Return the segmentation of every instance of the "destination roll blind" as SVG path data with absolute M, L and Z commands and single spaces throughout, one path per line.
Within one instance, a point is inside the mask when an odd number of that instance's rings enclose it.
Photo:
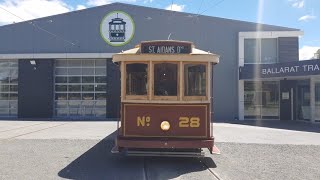
M 192 43 L 186 42 L 165 41 L 159 41 L 157 42 L 142 42 L 141 45 L 141 53 L 148 54 L 187 54 L 191 53 L 192 45 Z

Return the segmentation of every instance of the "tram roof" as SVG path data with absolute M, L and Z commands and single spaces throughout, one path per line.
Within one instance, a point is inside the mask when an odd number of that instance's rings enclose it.
M 208 52 L 198 49 L 196 49 L 193 43 L 188 41 L 183 41 L 161 40 L 157 40 L 155 41 L 145 41 L 135 47 L 135 48 L 124 51 L 113 55 L 113 62 L 129 61 L 178 61 L 199 62 L 211 62 L 215 64 L 219 63 L 219 55 Z M 142 43 L 154 43 L 158 44 L 165 43 L 167 47 L 169 43 L 180 43 L 191 44 L 191 52 L 189 53 L 178 54 L 170 53 L 142 53 L 141 51 Z

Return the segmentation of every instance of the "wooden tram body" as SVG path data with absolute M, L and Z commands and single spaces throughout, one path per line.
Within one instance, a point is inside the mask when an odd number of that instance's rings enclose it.
M 219 63 L 219 56 L 214 54 L 196 49 L 191 42 L 166 40 L 167 41 L 148 41 L 144 42 L 132 49 L 113 55 L 113 62 L 119 63 L 121 74 L 121 122 L 119 126 L 117 138 L 112 152 L 130 151 L 143 155 L 156 152 L 184 153 L 199 152 L 194 150 L 201 150 L 201 148 L 208 148 L 211 153 L 215 150 L 214 145 L 214 138 L 212 134 L 211 115 L 211 89 L 212 65 Z

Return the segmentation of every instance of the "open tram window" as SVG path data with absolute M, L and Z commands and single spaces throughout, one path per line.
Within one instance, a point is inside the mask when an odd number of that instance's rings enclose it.
M 178 66 L 177 64 L 169 63 L 160 63 L 154 65 L 154 95 L 157 96 L 177 96 L 177 76 Z
M 206 65 L 202 64 L 185 64 L 184 67 L 184 95 L 187 96 L 206 96 L 206 80 L 207 82 L 206 75 Z
M 126 94 L 129 95 L 147 95 L 148 83 L 147 84 L 148 78 L 148 66 L 147 64 L 139 63 L 135 63 L 131 64 L 127 64 L 126 67 Z

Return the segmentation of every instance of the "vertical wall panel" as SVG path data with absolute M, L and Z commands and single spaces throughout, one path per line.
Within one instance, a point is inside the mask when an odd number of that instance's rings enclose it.
M 298 37 L 279 37 L 278 40 L 278 46 L 279 62 L 286 62 L 299 61 L 299 42 Z
M 107 74 L 107 118 L 119 118 L 120 114 L 120 93 L 120 71 L 119 66 L 115 65 L 110 58 L 107 61 L 107 69 L 108 67 Z
M 29 60 L 19 60 L 19 74 L 18 97 L 18 118 L 51 118 L 53 114 L 53 59 L 42 59 L 40 60 L 36 60 L 36 65 L 32 65 Z

